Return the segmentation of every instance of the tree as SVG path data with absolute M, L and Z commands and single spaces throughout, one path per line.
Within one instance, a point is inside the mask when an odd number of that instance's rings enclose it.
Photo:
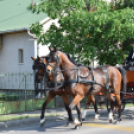
M 113 65 L 118 64 L 123 62 L 122 54 L 124 53 L 127 54 L 130 49 L 130 41 L 134 36 L 134 13 L 133 8 L 134 4 L 134 0 L 113 0 L 114 2 L 110 3 L 100 0 L 46 0 L 42 0 L 39 5 L 34 5 L 32 9 L 30 5 L 29 7 L 32 11 L 37 13 L 42 12 L 47 13 L 51 19 L 58 19 L 59 27 L 53 24 L 52 24 L 50 28 L 46 33 L 42 33 L 42 26 L 38 23 L 31 25 L 31 31 L 37 35 L 38 39 L 38 43 L 46 44 L 51 43 L 52 47 L 55 45 L 64 51 L 71 54 L 78 60 L 85 64 L 89 64 L 89 59 L 95 59 L 99 61 L 99 64 L 109 64 Z M 120 44 L 120 47 L 117 45 Z

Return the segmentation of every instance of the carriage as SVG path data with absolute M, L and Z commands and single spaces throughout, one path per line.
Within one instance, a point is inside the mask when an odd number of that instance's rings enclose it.
M 127 84 L 126 93 L 124 93 L 124 96 L 122 102 L 122 111 L 123 111 L 126 105 L 126 104 L 131 103 L 133 103 L 134 105 L 134 67 L 129 65 L 129 69 L 127 70 L 126 70 Z M 109 112 L 109 101 L 106 100 L 107 111 L 108 110 Z

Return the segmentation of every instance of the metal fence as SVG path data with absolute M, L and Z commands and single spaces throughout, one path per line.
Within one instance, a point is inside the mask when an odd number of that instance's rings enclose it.
M 22 73 L 0 73 L 0 114 L 7 114 L 12 113 L 21 112 L 25 111 L 30 110 L 40 109 L 42 105 L 46 98 L 47 93 L 45 93 L 45 91 L 41 85 L 41 83 L 39 83 L 40 98 L 37 98 L 35 95 L 34 82 L 34 76 L 35 76 L 33 72 L 26 72 Z M 48 104 L 47 108 L 51 108 L 55 107 L 54 99 Z
M 35 89 L 34 85 L 35 75 L 33 72 L 26 72 L 22 73 L 0 73 L 0 115 L 5 114 L 15 113 L 27 111 L 32 110 L 41 109 L 43 103 L 47 97 L 48 93 L 44 88 L 43 83 L 38 83 L 39 90 L 40 94 L 40 98 L 37 98 L 37 96 L 35 96 Z M 64 106 L 63 102 L 62 97 L 56 96 L 47 106 L 47 108 L 51 108 Z M 87 97 L 86 97 L 80 102 L 86 104 L 85 102 L 87 102 Z M 71 101 L 71 97 L 69 97 L 69 101 Z

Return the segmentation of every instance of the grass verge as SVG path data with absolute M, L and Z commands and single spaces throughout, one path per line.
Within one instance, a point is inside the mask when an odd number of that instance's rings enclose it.
M 40 114 L 32 115 L 28 114 L 30 115 L 23 114 L 25 115 L 18 115 L 10 114 L 8 115 L 0 115 L 0 122 L 4 122 L 9 121 L 18 120 L 30 118 L 40 117 Z M 126 104 L 125 108 L 132 107 L 134 107 L 134 106 L 131 102 L 130 104 Z M 61 116 L 58 114 L 47 114 L 44 116 Z M 104 104 L 103 106 L 104 110 L 106 107 Z M 93 109 L 93 106 L 89 107 Z M 81 108 L 82 110 L 85 108 Z M 98 108 L 100 108 L 99 105 Z M 90 109 L 89 108 L 89 110 L 90 110 Z
M 32 115 L 15 115 L 11 114 L 13 115 L 0 115 L 0 122 L 4 122 L 9 121 L 18 120 L 31 118 L 40 117 L 40 114 Z M 44 115 L 47 116 L 60 116 L 57 114 L 46 114 L 48 115 Z

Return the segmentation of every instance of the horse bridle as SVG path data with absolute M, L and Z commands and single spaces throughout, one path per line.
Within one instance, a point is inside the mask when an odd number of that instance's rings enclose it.
M 50 62 L 47 62 L 46 69 L 47 67 L 47 66 L 51 66 L 53 68 L 51 72 L 53 72 L 53 75 L 48 77 L 54 77 L 54 89 L 56 90 L 62 87 L 63 85 L 63 80 L 62 82 L 58 82 L 56 78 L 57 78 L 57 73 L 59 72 L 58 67 L 59 62 L 59 58 L 58 54 L 54 57 L 54 61 L 56 61 L 56 64 L 54 66 L 48 63 Z M 51 56 L 50 58 L 51 53 L 50 51 L 49 59 L 52 60 Z M 48 72 L 47 68 L 46 71 L 47 73 L 51 73 L 49 72 Z M 59 85 L 58 86 L 58 84 L 59 84 Z

